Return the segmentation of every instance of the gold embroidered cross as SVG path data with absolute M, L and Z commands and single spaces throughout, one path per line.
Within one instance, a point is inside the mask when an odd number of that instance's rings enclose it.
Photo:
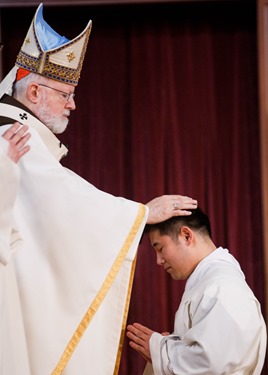
M 30 39 L 29 36 L 26 40 L 25 38 L 25 43 L 26 45 L 30 43 Z

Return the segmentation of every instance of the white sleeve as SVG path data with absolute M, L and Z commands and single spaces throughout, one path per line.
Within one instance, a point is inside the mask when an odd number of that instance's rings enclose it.
M 260 351 L 261 343 L 265 326 L 261 313 L 259 303 L 244 282 L 237 281 L 236 284 L 213 285 L 194 301 L 188 300 L 179 310 L 184 312 L 176 317 L 184 323 L 192 322 L 181 338 L 173 335 L 165 336 L 155 333 L 151 336 L 150 343 L 151 356 L 155 375 L 190 374 L 205 375 L 209 373 L 218 374 L 229 374 L 247 368 L 251 374 L 258 361 L 262 361 L 263 355 Z
M 3 150 L 6 146 L 5 143 L 6 141 L 0 136 L 0 176 L 1 180 L 0 189 L 0 213 L 1 211 L 0 220 L 0 263 L 5 264 L 7 263 L 10 257 L 11 253 L 10 247 L 11 235 L 13 223 L 13 209 L 19 182 L 19 173 L 17 165 L 7 157 Z

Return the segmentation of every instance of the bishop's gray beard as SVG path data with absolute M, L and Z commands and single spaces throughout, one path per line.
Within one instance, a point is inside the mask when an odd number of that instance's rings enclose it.
M 35 112 L 35 113 L 40 120 L 55 134 L 59 134 L 64 132 L 66 130 L 69 120 L 67 117 L 57 116 L 51 114 L 48 109 L 46 104 L 44 104 L 38 108 Z M 70 115 L 70 111 L 66 109 L 63 115 L 68 116 Z

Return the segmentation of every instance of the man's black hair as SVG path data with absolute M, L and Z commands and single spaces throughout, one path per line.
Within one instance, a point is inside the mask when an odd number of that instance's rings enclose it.
M 187 226 L 191 229 L 197 231 L 201 231 L 211 237 L 211 230 L 210 221 L 207 215 L 198 207 L 197 209 L 191 210 L 192 214 L 187 216 L 175 216 L 163 222 L 155 224 L 147 224 L 143 232 L 148 233 L 152 230 L 159 230 L 161 235 L 168 235 L 172 237 L 176 235 L 182 226 Z

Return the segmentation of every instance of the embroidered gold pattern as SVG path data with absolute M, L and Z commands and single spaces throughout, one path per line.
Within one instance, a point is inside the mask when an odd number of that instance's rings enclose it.
M 20 51 L 17 57 L 16 64 L 25 69 L 29 70 L 33 72 L 37 72 L 39 66 L 40 60 L 31 56 L 28 55 L 21 51 Z M 28 68 L 31 67 L 31 69 Z
M 25 43 L 26 45 L 30 43 L 30 38 L 28 37 L 25 41 Z
M 69 62 L 70 62 L 76 58 L 75 54 L 73 51 L 71 52 L 68 54 L 67 53 L 67 58 Z
M 145 205 L 140 204 L 138 213 L 134 223 L 114 263 L 101 288 L 93 301 L 89 307 L 81 322 L 79 324 L 75 332 L 64 351 L 56 367 L 53 371 L 51 375 L 61 375 L 70 359 L 80 340 L 94 316 L 109 290 L 124 260 L 134 239 L 143 220 L 146 212 Z M 127 301 L 128 306 L 129 301 Z

